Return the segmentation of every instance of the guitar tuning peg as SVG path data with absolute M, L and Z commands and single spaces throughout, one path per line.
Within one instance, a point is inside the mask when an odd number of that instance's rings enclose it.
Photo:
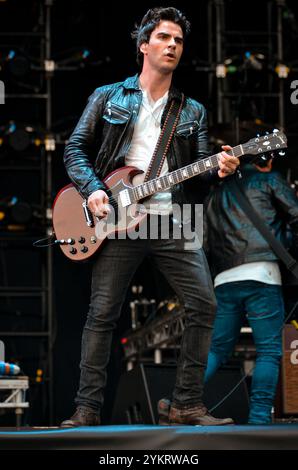
M 267 131 L 264 133 L 267 135 L 269 135 L 269 132 Z
M 272 130 L 273 134 L 280 132 L 279 131 L 279 130 L 275 128 L 274 130 L 273 128 L 273 132 Z
M 260 134 L 256 134 L 257 138 L 261 137 L 260 136 Z
M 285 156 L 286 152 L 284 151 L 279 151 L 278 154 L 280 156 Z

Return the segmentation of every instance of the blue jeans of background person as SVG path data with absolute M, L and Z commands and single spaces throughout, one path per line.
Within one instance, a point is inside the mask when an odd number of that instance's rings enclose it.
M 80 384 L 75 403 L 79 405 L 91 408 L 99 412 L 103 402 L 103 394 L 106 381 L 106 370 L 109 359 L 113 331 L 117 323 L 126 294 L 128 288 L 135 272 L 145 257 L 149 256 L 158 269 L 163 273 L 178 296 L 185 310 L 185 327 L 182 338 L 180 354 L 177 367 L 176 382 L 173 394 L 173 402 L 177 405 L 193 405 L 201 403 L 203 390 L 204 375 L 210 344 L 212 328 L 216 309 L 216 302 L 211 278 L 208 265 L 202 249 L 185 249 L 184 240 L 176 240 L 170 235 L 168 239 L 123 239 L 107 240 L 93 266 L 91 297 L 90 307 L 82 338 Z
M 284 317 L 284 305 L 281 286 L 271 285 L 255 281 L 240 281 L 227 283 L 216 287 L 215 292 L 217 300 L 217 310 L 205 378 L 207 382 L 218 368 L 228 360 L 238 339 L 245 314 L 252 330 L 257 356 L 251 384 L 249 423 L 254 424 L 265 424 L 271 422 L 271 410 L 273 405 L 279 373 L 279 365 L 282 352 L 282 328 Z

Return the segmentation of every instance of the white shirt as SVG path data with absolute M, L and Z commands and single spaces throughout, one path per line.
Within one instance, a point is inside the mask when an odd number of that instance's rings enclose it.
M 214 283 L 214 287 L 227 283 L 248 280 L 252 280 L 261 282 L 269 284 L 280 285 L 282 284 L 281 280 L 281 276 L 279 267 L 278 262 L 272 261 L 262 261 L 258 262 L 245 263 L 241 265 L 224 271 L 218 274 L 215 278 Z
M 155 102 L 148 96 L 147 92 L 143 90 L 143 97 L 137 121 L 135 125 L 131 145 L 128 153 L 125 158 L 125 165 L 130 166 L 134 166 L 142 170 L 146 173 L 158 140 L 161 130 L 160 125 L 162 116 L 168 97 L 168 91 L 165 95 Z M 172 198 L 169 190 L 156 193 L 143 203 L 149 213 L 154 213 L 167 214 L 172 213 Z M 159 176 L 164 176 L 169 170 L 166 158 Z M 138 184 L 142 182 L 136 177 L 133 184 Z

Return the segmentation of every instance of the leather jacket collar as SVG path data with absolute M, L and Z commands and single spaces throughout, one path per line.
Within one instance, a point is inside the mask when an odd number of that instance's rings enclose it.
M 125 89 L 130 90 L 141 91 L 141 89 L 139 85 L 139 76 L 137 73 L 135 76 L 129 77 L 123 82 L 123 86 Z M 169 92 L 169 96 L 168 101 L 175 99 L 181 101 L 182 97 L 182 94 L 177 88 L 176 89 L 172 83 Z

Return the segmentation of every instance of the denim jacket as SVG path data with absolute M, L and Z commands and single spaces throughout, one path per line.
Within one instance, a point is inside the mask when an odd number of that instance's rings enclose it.
M 208 255 L 210 266 L 214 276 L 223 271 L 248 262 L 265 261 L 274 261 L 278 259 L 266 241 L 241 208 L 235 195 L 223 181 L 210 195 L 206 201 L 204 215 L 205 219 L 204 228 L 204 248 Z M 279 241 L 286 244 L 286 229 L 288 225 L 291 230 L 293 253 L 296 257 L 298 250 L 298 199 L 293 190 L 279 173 L 275 171 L 269 172 L 260 172 L 251 165 L 247 164 L 241 169 L 242 177 L 239 182 L 253 207 Z M 234 174 L 231 178 L 236 178 Z

